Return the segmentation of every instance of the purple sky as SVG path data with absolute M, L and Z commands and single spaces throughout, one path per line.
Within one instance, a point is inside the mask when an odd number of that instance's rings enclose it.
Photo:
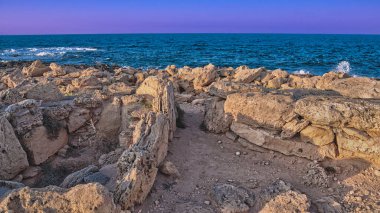
M 370 34 L 380 34 L 380 0 L 227 0 L 109 0 L 0 0 L 0 34 L 70 34 L 93 33 L 335 33 Z

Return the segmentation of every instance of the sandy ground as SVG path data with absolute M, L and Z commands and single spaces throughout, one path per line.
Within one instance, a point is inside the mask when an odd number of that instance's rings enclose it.
M 135 212 L 218 212 L 218 208 L 211 195 L 212 188 L 215 183 L 236 183 L 251 189 L 258 199 L 260 195 L 260 191 L 277 179 L 281 179 L 293 185 L 295 189 L 307 195 L 312 202 L 324 196 L 331 196 L 343 206 L 345 211 L 368 212 L 380 212 L 380 177 L 375 175 L 374 169 L 367 163 L 355 160 L 327 161 L 320 164 L 328 171 L 328 187 L 313 185 L 306 185 L 304 177 L 308 172 L 311 161 L 297 157 L 287 156 L 267 150 L 263 152 L 247 150 L 238 143 L 232 141 L 225 136 L 204 132 L 199 128 L 203 118 L 202 108 L 182 104 L 181 108 L 185 111 L 184 120 L 187 128 L 177 129 L 174 139 L 170 144 L 167 159 L 175 164 L 181 174 L 180 178 L 176 180 L 160 173 L 157 178 L 151 193 L 143 205 L 136 207 Z M 251 207 L 251 213 L 259 210 Z M 311 210 L 316 210 L 314 205 Z M 235 154 L 240 151 L 240 155 Z

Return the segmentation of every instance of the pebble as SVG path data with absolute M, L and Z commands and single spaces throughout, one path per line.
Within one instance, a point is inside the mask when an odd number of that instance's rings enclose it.
M 241 153 L 239 152 L 234 153 L 237 155 L 235 156 L 240 156 Z
M 220 140 L 216 142 L 219 144 L 221 144 L 223 142 Z
M 159 205 L 160 202 L 157 200 L 153 203 L 155 203 L 155 205 Z
M 207 200 L 203 202 L 207 205 L 210 205 L 211 202 Z

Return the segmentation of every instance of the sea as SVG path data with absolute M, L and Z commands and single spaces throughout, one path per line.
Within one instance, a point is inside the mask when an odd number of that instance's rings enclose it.
M 12 36 L 4 35 L 0 36 L 0 62 L 15 61 L 27 61 L 40 60 L 44 62 L 56 62 L 60 64 L 84 64 L 88 65 L 105 64 L 146 69 L 155 68 L 162 69 L 169 65 L 198 67 L 211 63 L 217 66 L 230 67 L 237 67 L 241 65 L 246 65 L 253 68 L 258 67 L 265 67 L 270 70 L 279 68 L 293 73 L 321 75 L 330 71 L 339 71 L 348 73 L 353 76 L 363 76 L 380 78 L 380 35 L 319 35 L 297 34 L 99 34 L 95 35 L 22 35 Z

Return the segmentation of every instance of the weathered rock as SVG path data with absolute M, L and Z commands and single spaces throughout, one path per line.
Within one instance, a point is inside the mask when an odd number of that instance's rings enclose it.
M 244 124 L 233 122 L 231 126 L 231 130 L 241 137 L 247 140 L 251 143 L 262 147 L 268 149 L 272 150 L 277 151 L 286 155 L 292 155 L 307 158 L 313 160 L 321 160 L 325 157 L 318 151 L 318 147 L 312 144 L 290 140 L 282 139 L 271 134 L 271 133 L 261 129 L 254 129 Z
M 34 61 L 29 67 L 24 67 L 22 71 L 22 72 L 25 76 L 32 77 L 36 77 L 41 76 L 46 72 L 47 72 L 51 71 L 50 67 L 47 66 L 43 64 L 42 63 L 41 61 L 37 60 L 38 61 Z
M 250 83 L 260 76 L 261 73 L 264 72 L 265 72 L 265 68 L 252 69 L 246 68 L 248 69 L 238 69 L 235 74 L 234 76 L 234 80 L 235 82 L 246 83 Z
M 362 98 L 366 99 L 373 98 L 380 98 L 380 82 L 376 80 L 368 78 L 358 77 L 354 78 L 347 78 L 334 80 L 327 88 L 338 92 L 342 95 L 345 96 L 353 98 Z
M 31 130 L 35 127 L 40 126 L 43 124 L 43 117 L 41 109 L 39 108 L 40 104 L 40 102 L 32 99 L 28 99 L 9 106 L 4 110 L 10 115 L 10 122 L 14 128 L 15 132 L 20 135 L 22 135 Z
M 1 198 L 13 190 L 16 189 L 20 188 L 25 187 L 25 185 L 21 183 L 17 182 L 9 181 L 0 180 L 0 201 L 1 199 Z
M 213 193 L 213 197 L 217 203 L 222 213 L 235 213 L 248 212 L 250 208 L 255 204 L 255 197 L 253 193 L 247 189 L 243 187 L 230 184 L 219 184 L 214 185 L 212 193 Z
M 200 90 L 204 87 L 210 85 L 215 80 L 218 75 L 217 71 L 214 69 L 210 69 L 196 68 L 192 70 L 193 75 L 195 76 L 193 81 L 194 89 L 199 90 Z
M 53 104 L 45 107 L 43 107 L 41 108 L 44 116 L 48 116 L 50 118 L 58 121 L 63 120 L 69 117 L 70 116 L 70 112 L 74 109 L 73 108 L 70 103 L 64 102 L 57 102 Z
M 8 90 L 4 90 L 0 91 L 0 103 L 10 104 L 14 104 L 23 100 L 24 100 L 24 96 L 19 92 L 15 89 L 6 89 Z
M 47 72 L 43 74 L 46 77 L 57 77 L 65 75 L 67 73 L 66 69 L 59 65 L 55 63 L 51 63 L 49 66 L 51 70 L 50 72 Z
M 324 168 L 319 165 L 318 163 L 312 162 L 308 164 L 308 169 L 303 177 L 303 184 L 307 185 L 308 186 L 314 186 L 323 187 L 327 188 L 329 185 L 329 179 L 327 174 Z
M 332 83 L 336 80 L 337 80 L 348 77 L 346 74 L 342 73 L 333 72 L 329 72 L 320 77 L 318 82 L 317 82 L 315 86 L 319 89 L 323 89 L 327 90 L 331 89 Z
M 169 137 L 170 141 L 173 137 L 176 126 L 176 114 L 177 114 L 175 106 L 175 101 L 173 85 L 170 81 L 166 82 L 153 76 L 150 76 L 143 82 L 137 90 L 135 94 L 141 95 L 145 95 L 149 96 L 153 99 L 152 106 L 154 112 L 159 112 L 164 113 L 167 117 L 169 121 Z
M 114 83 L 108 86 L 108 91 L 114 94 L 126 95 L 130 95 L 134 93 L 135 92 L 135 88 L 132 87 L 127 85 L 126 83 L 122 82 L 116 82 L 118 83 Z
M 288 212 L 297 213 L 295 212 L 303 213 L 310 212 L 309 209 L 311 205 L 309 200 L 306 195 L 292 189 L 291 185 L 286 183 L 281 180 L 279 180 L 274 183 L 261 192 L 261 197 L 259 206 L 262 208 L 258 211 L 261 213 L 284 212 Z
M 89 76 L 87 77 L 83 77 L 76 79 L 73 80 L 72 83 L 73 86 L 78 88 L 93 87 L 98 87 L 102 88 L 101 83 L 97 77 L 93 76 Z
M 176 178 L 180 177 L 180 174 L 178 170 L 174 164 L 172 162 L 168 161 L 164 161 L 160 167 L 160 172 L 162 172 L 162 173 Z
M 77 130 L 85 124 L 91 118 L 90 113 L 91 112 L 87 109 L 79 108 L 74 108 L 70 115 L 68 119 L 68 125 L 67 125 L 69 133 L 75 132 Z
M 95 173 L 99 171 L 99 169 L 97 166 L 91 165 L 89 166 L 88 166 L 67 176 L 60 185 L 60 187 L 66 188 L 70 188 L 76 186 L 76 185 L 85 183 L 85 182 L 84 178 Z
M 168 66 L 165 70 L 169 75 L 173 76 L 177 73 L 177 69 L 175 65 L 172 65 Z
M 96 125 L 97 132 L 103 137 L 111 139 L 117 137 L 121 123 L 121 102 L 120 98 L 115 97 L 111 103 L 106 104 L 103 111 L 102 112 L 100 119 Z
M 252 84 L 239 83 L 235 82 L 225 81 L 220 80 L 215 82 L 214 82 L 206 88 L 205 87 L 205 91 L 211 95 L 220 97 L 226 99 L 228 95 L 235 93 L 259 92 L 266 90 L 261 86 L 257 86 Z
M 38 175 L 42 172 L 42 168 L 38 166 L 30 166 L 32 167 L 29 167 L 25 170 L 22 172 L 23 179 L 32 178 Z
M 157 173 L 157 168 L 155 162 L 151 157 L 151 153 L 144 151 L 137 152 L 133 152 L 126 150 L 122 155 L 117 163 L 118 167 L 118 172 L 120 176 L 117 182 L 116 188 L 114 194 L 114 198 L 115 202 L 119 204 L 123 209 L 128 209 L 132 207 L 137 204 L 140 204 L 144 201 L 151 189 L 155 180 Z
M 17 189 L 5 196 L 0 203 L 0 212 L 79 212 L 90 212 L 94 213 L 113 212 L 117 213 L 121 211 L 116 206 L 113 201 L 111 193 L 105 188 L 99 184 L 88 184 L 84 185 L 79 185 L 68 190 L 53 186 L 37 189 L 32 189 L 28 187 Z
M 224 100 L 218 100 L 218 98 L 213 98 L 215 99 L 208 100 L 206 103 L 205 111 L 204 124 L 207 130 L 211 132 L 218 133 L 223 133 L 228 131 L 229 127 L 231 124 L 233 119 L 231 115 L 227 114 L 224 113 Z
M 318 212 L 321 213 L 342 213 L 344 212 L 342 206 L 336 201 L 331 197 L 323 197 L 315 201 L 317 208 Z
M 50 101 L 58 101 L 62 99 L 63 99 L 64 96 L 63 95 L 58 88 L 54 83 L 47 83 L 45 84 L 38 84 L 29 89 L 26 93 L 26 98 L 31 99 L 41 100 Z
M 281 138 L 286 139 L 292 138 L 293 137 L 302 130 L 309 125 L 309 121 L 303 120 L 298 119 L 300 118 L 295 118 L 285 124 L 281 133 Z
M 89 94 L 82 94 L 74 98 L 74 102 L 75 106 L 77 106 L 87 108 L 95 108 L 101 106 L 102 102 L 108 98 L 106 97 L 104 97 L 102 93 L 97 90 L 94 91 L 96 92 L 92 92 Z
M 311 123 L 324 126 L 340 127 L 344 126 L 353 128 L 364 131 L 380 132 L 380 101 L 376 100 L 368 100 L 352 99 L 340 97 L 332 97 L 310 96 L 297 101 L 295 105 L 295 112 L 311 122 Z
M 27 156 L 15 134 L 11 125 L 5 117 L 0 117 L 0 179 L 4 179 L 8 180 L 14 177 L 23 170 L 29 166 L 28 159 L 27 161 Z
M 52 135 L 49 129 L 45 126 L 41 126 L 35 128 L 31 131 L 22 136 L 21 142 L 27 153 L 32 164 L 37 165 L 41 164 L 48 159 L 48 158 L 56 153 L 63 147 L 67 144 L 68 140 L 68 135 L 66 130 L 62 128 L 57 129 Z
M 1 81 L 10 88 L 14 88 L 19 85 L 23 82 L 25 81 L 24 76 L 21 71 L 22 70 L 17 69 L 16 70 L 9 74 L 1 78 Z
M 301 140 L 305 142 L 309 142 L 314 144 L 318 146 L 323 146 L 329 144 L 333 142 L 335 138 L 335 136 L 333 132 L 330 127 L 322 126 L 310 125 L 304 129 L 300 132 Z
M 310 89 L 311 88 L 315 88 L 318 81 L 319 81 L 320 77 L 321 76 L 315 76 L 311 77 L 307 76 L 291 75 L 290 74 L 288 82 L 288 86 L 292 88 L 306 88 Z
M 291 96 L 279 94 L 263 93 L 247 93 L 245 94 L 233 94 L 228 96 L 224 107 L 225 113 L 229 113 L 233 115 L 235 121 L 247 124 L 254 126 L 258 126 L 270 129 L 281 130 L 290 116 L 293 115 L 293 99 Z
M 373 138 L 369 137 L 366 133 L 361 131 L 344 128 L 343 130 L 339 130 L 336 136 L 337 138 L 337 142 L 339 150 L 339 157 L 349 157 L 347 158 L 356 157 L 363 158 L 367 160 L 376 164 L 380 164 L 380 158 L 379 160 L 380 150 L 380 137 Z

